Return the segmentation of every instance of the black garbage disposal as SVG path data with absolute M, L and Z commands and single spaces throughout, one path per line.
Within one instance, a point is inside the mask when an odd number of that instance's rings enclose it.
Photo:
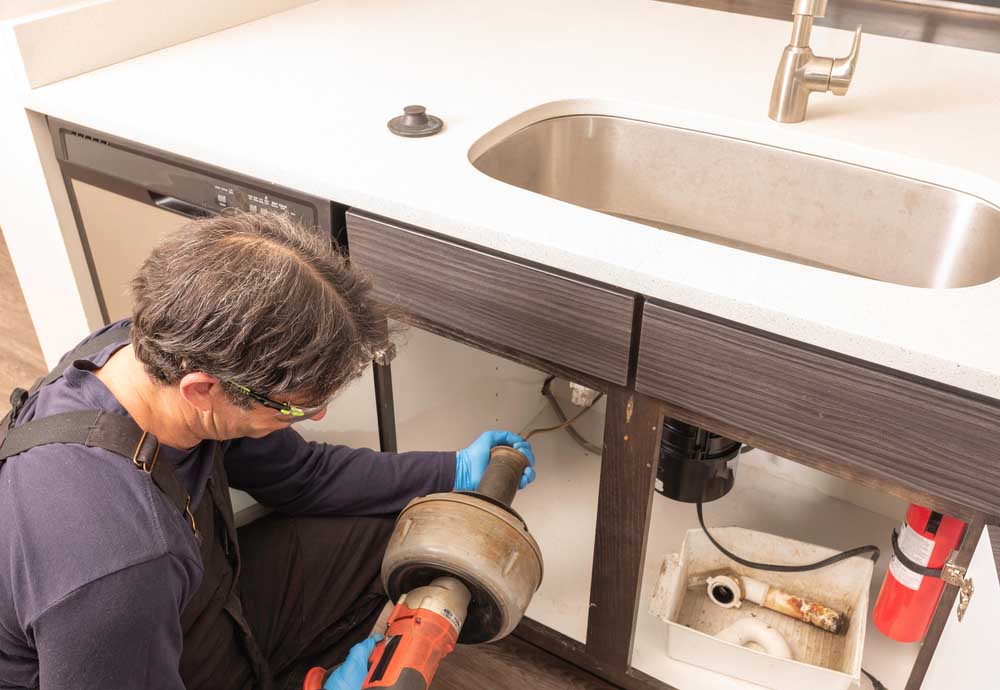
M 724 496 L 733 487 L 735 459 L 740 453 L 741 443 L 672 418 L 664 418 L 663 430 L 655 490 L 668 498 L 688 503 L 709 502 Z

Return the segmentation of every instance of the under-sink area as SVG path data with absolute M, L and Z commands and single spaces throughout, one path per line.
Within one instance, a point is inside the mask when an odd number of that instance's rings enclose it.
M 522 127 L 482 151 L 482 139 L 469 156 L 476 169 L 495 179 L 558 200 L 663 230 L 771 257 L 899 285 L 927 288 L 957 288 L 978 285 L 1000 277 L 1000 208 L 974 195 L 883 171 L 754 142 L 640 120 L 604 115 L 575 114 L 548 118 Z
M 392 364 L 395 416 L 400 451 L 463 447 L 485 428 L 509 429 L 524 434 L 527 430 L 556 425 L 560 421 L 541 392 L 548 373 L 414 327 L 399 329 L 399 352 Z M 587 640 L 601 472 L 604 457 L 585 448 L 563 429 L 531 438 L 539 469 L 535 483 L 517 495 L 513 505 L 542 549 L 545 574 L 525 616 L 580 644 Z M 757 449 L 739 457 L 733 491 L 705 506 L 705 517 L 711 527 L 738 526 L 840 549 L 872 543 L 889 553 L 889 535 L 901 520 L 907 504 L 892 496 L 865 488 Z M 687 531 L 699 526 L 694 506 L 654 494 L 631 659 L 634 668 L 672 686 L 686 690 L 753 690 L 761 686 L 672 659 L 667 653 L 668 626 L 649 610 L 663 557 L 680 549 Z M 376 419 L 349 414 L 351 409 L 373 409 L 370 379 L 357 381 L 336 402 L 326 420 L 303 428 L 310 439 L 327 440 L 331 429 L 360 443 L 376 443 Z M 892 642 L 869 626 L 864 642 L 864 667 L 892 688 L 903 688 L 920 646 Z M 601 447 L 607 411 L 605 397 L 573 424 L 585 442 Z M 556 377 L 550 389 L 566 414 L 581 410 L 571 403 L 566 380 Z M 876 565 L 869 593 L 869 616 L 889 561 L 885 556 Z
M 560 422 L 541 392 L 548 373 L 414 327 L 394 324 L 400 351 L 392 364 L 395 414 L 399 451 L 462 448 L 485 428 L 509 429 L 523 434 L 529 429 L 554 426 Z M 539 468 L 537 481 L 516 496 L 514 505 L 542 549 L 545 566 L 543 580 L 525 616 L 580 644 L 586 642 L 603 456 L 583 447 L 564 430 L 533 437 L 532 441 Z M 901 522 L 906 505 L 904 501 L 759 450 L 740 455 L 732 492 L 705 506 L 706 521 L 714 528 L 737 526 L 839 549 L 873 542 L 887 555 L 891 530 Z M 761 686 L 673 659 L 668 654 L 669 627 L 650 610 L 655 587 L 664 556 L 680 549 L 688 531 L 699 526 L 694 506 L 655 494 L 653 500 L 631 658 L 633 668 L 674 687 L 690 690 L 755 690 Z M 379 443 L 373 380 L 370 369 L 338 395 L 324 420 L 301 425 L 300 431 L 310 440 L 377 448 Z M 898 644 L 869 627 L 863 642 L 864 667 L 892 688 L 904 688 L 920 644 Z M 573 425 L 583 440 L 601 446 L 607 411 L 604 397 Z M 885 556 L 876 565 L 869 591 L 869 617 L 889 562 Z M 556 377 L 551 390 L 565 412 L 580 410 L 571 403 L 566 380 Z

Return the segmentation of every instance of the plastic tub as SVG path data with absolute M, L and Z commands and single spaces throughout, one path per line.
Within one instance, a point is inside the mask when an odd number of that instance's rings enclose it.
M 778 573 L 747 568 L 736 564 L 719 552 L 700 529 L 688 530 L 680 552 L 666 555 L 654 590 L 650 610 L 667 626 L 667 653 L 671 658 L 777 690 L 847 690 L 859 683 L 873 565 L 869 558 L 855 557 L 822 569 L 803 573 Z M 738 608 L 723 608 L 709 601 L 704 583 L 705 576 L 724 570 L 755 578 L 797 596 L 830 606 L 849 615 L 847 633 L 837 635 L 746 601 Z M 751 530 L 731 527 L 711 529 L 716 540 L 745 559 L 766 563 L 787 564 L 814 562 L 837 553 L 828 548 Z M 790 645 L 794 659 L 777 658 L 757 649 L 720 640 L 714 636 L 737 620 L 750 616 L 776 629 Z

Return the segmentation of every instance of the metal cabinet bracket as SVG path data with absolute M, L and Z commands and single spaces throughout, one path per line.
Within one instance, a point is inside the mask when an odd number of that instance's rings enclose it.
M 945 583 L 959 588 L 959 601 L 957 609 L 957 618 L 961 622 L 970 603 L 972 595 L 974 594 L 974 584 L 973 579 L 967 576 L 967 569 L 956 564 L 950 559 L 942 567 L 941 578 Z
M 372 353 L 372 360 L 377 364 L 381 366 L 387 366 L 395 359 L 397 352 L 395 343 L 390 343 L 386 347 Z

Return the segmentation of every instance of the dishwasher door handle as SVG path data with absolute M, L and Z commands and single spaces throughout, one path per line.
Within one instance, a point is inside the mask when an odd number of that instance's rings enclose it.
M 149 192 L 150 198 L 157 207 L 194 219 L 208 217 L 216 215 L 215 211 L 209 210 L 175 197 L 158 194 L 153 192 Z

